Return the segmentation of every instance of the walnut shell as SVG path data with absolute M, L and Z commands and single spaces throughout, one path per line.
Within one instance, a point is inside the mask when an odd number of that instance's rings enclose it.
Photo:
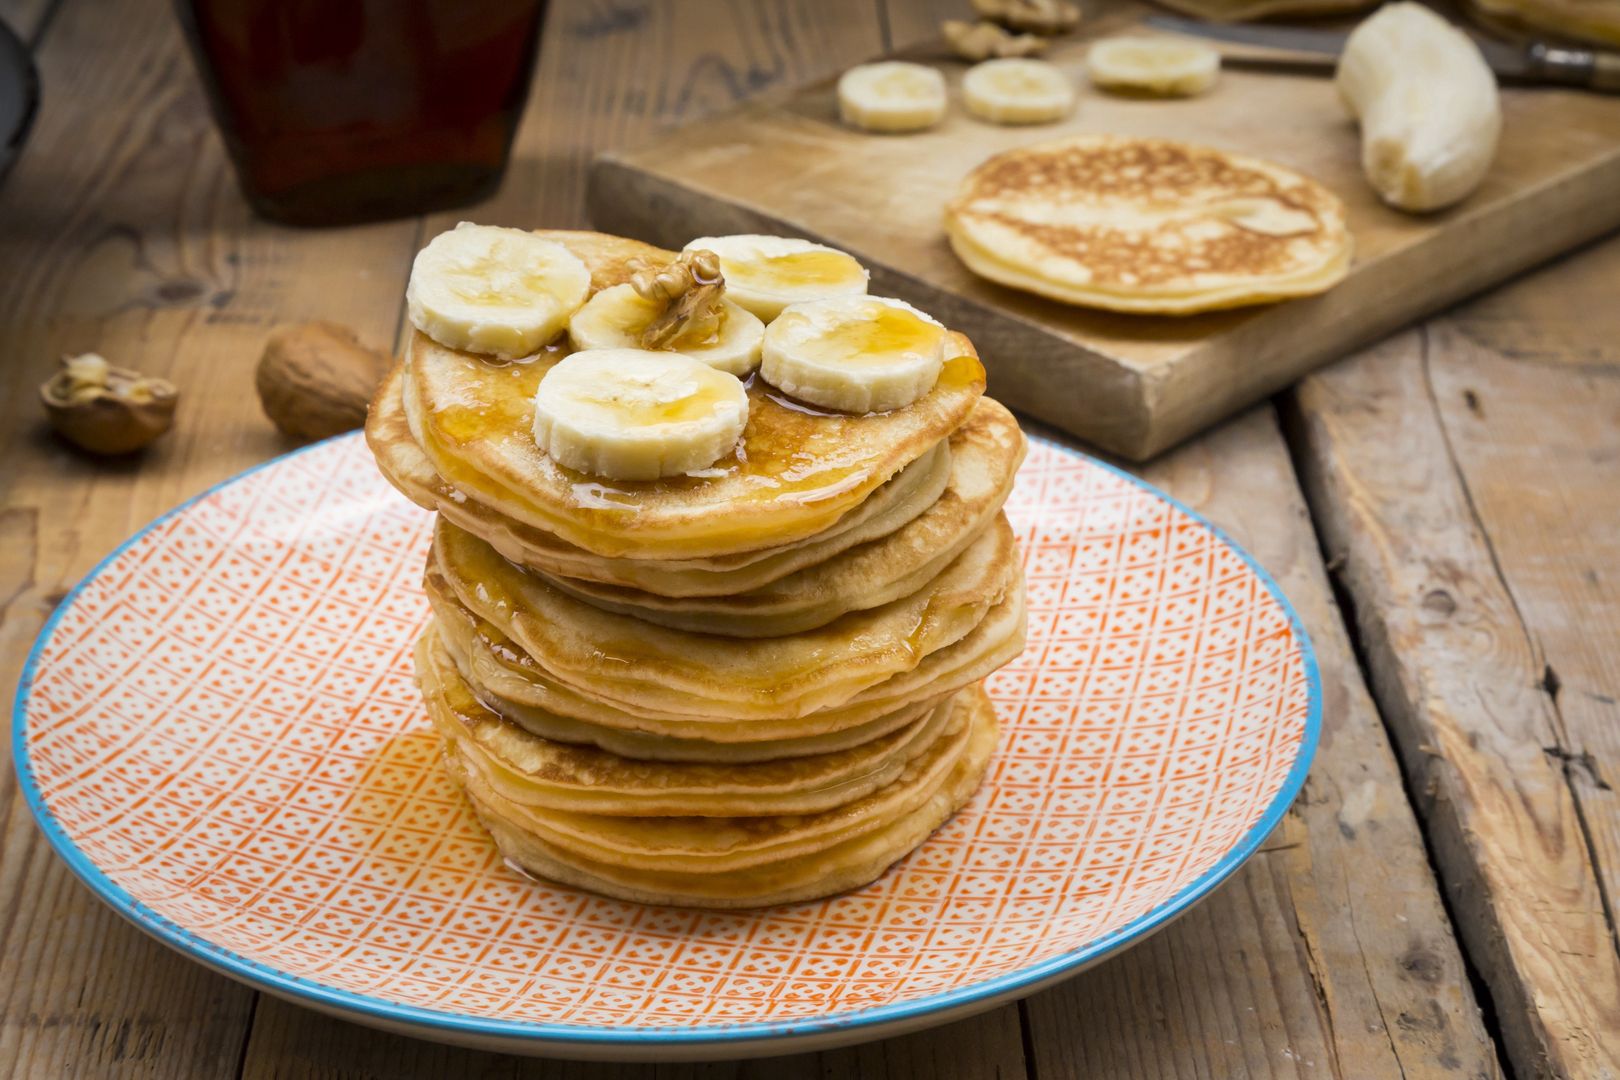
M 179 395 L 173 383 L 128 369 L 115 367 L 96 354 L 62 358 L 60 370 L 40 387 L 41 400 L 53 429 L 80 448 L 99 455 L 119 455 L 142 449 L 170 429 Z
M 284 433 L 305 440 L 321 439 L 363 426 L 371 397 L 394 361 L 389 354 L 364 346 L 350 328 L 325 321 L 280 328 L 269 337 L 256 370 L 255 383 L 265 415 Z

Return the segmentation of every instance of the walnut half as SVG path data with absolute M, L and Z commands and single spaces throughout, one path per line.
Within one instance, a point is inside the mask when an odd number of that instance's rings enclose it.
M 724 281 L 718 255 L 711 251 L 696 250 L 680 254 L 674 261 L 661 266 L 638 260 L 632 262 L 630 284 L 638 296 L 663 308 L 642 331 L 640 342 L 642 349 L 672 349 L 677 342 L 699 343 L 713 338 L 720 330 Z
M 1031 32 L 1044 35 L 1056 35 L 1074 30 L 1081 21 L 1081 8 L 1068 0 L 972 0 L 973 9 L 982 18 L 990 20 L 1015 31 Z
M 986 21 L 974 23 L 958 20 L 948 20 L 941 25 L 944 37 L 957 57 L 973 63 L 993 58 L 1026 57 L 1038 55 L 1044 52 L 1047 46 L 1047 40 L 1031 34 L 1013 34 L 997 24 Z
M 143 448 L 170 429 L 179 394 L 175 386 L 167 380 L 112 366 L 106 359 L 93 353 L 74 357 L 63 356 L 60 369 L 40 387 L 40 397 L 53 428 L 66 439 L 90 453 L 106 455 L 124 454 Z

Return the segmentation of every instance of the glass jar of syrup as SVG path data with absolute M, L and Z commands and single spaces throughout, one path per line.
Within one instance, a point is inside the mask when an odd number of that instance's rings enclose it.
M 249 204 L 265 218 L 296 225 L 337 225 L 405 216 L 463 205 L 491 195 L 500 181 L 529 87 L 546 0 L 177 0 L 177 8 L 223 139 Z

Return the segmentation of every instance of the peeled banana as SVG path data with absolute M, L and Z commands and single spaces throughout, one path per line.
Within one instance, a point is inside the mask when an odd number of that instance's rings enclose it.
M 854 67 L 845 72 L 836 85 L 841 117 L 846 124 L 868 131 L 887 133 L 909 132 L 927 128 L 939 122 L 945 115 L 947 101 L 945 79 L 938 70 L 924 65 L 900 61 L 886 61 Z
M 642 333 L 662 309 L 659 305 L 640 296 L 630 284 L 620 284 L 595 293 L 571 318 L 567 327 L 570 340 L 576 351 L 637 347 Z M 765 327 L 760 319 L 726 297 L 720 300 L 720 327 L 711 339 L 690 343 L 677 340 L 672 350 L 733 375 L 746 376 L 757 366 Z
M 969 112 L 982 119 L 1001 124 L 1019 124 L 1040 123 L 1061 119 L 1072 110 L 1075 99 L 1075 89 L 1069 77 L 1059 68 L 1049 62 L 1022 58 L 992 59 L 975 65 L 965 74 L 962 84 L 963 97 Z
M 1087 76 L 1094 85 L 1109 90 L 1122 90 L 1165 96 L 1186 97 L 1204 93 L 1215 85 L 1220 71 L 1220 56 L 1216 50 L 1200 43 L 1167 37 L 1117 37 L 1101 39 L 1093 43 L 1087 55 Z
M 535 396 L 534 436 L 539 447 L 557 463 L 577 471 L 616 480 L 646 481 L 703 469 L 732 452 L 746 425 L 749 404 L 743 383 L 733 375 L 680 354 L 632 349 L 606 349 L 572 353 L 544 375 Z
M 787 305 L 832 297 L 861 295 L 867 291 L 869 274 L 855 258 L 841 251 L 802 239 L 764 235 L 743 234 L 695 239 L 685 246 L 685 251 L 710 250 L 719 257 L 728 298 L 767 323 L 776 318 Z
M 795 398 L 830 409 L 848 412 L 880 412 L 904 407 L 933 389 L 943 365 L 947 332 L 940 323 L 900 300 L 863 296 L 818 301 L 791 306 L 766 328 L 760 373 L 767 382 Z
M 1353 30 L 1341 55 L 1335 82 L 1348 110 L 1359 119 L 1362 136 L 1362 164 L 1369 181 L 1384 201 L 1403 210 L 1426 211 L 1443 208 L 1462 200 L 1479 186 L 1493 161 L 1502 124 L 1495 79 L 1474 41 L 1429 9 L 1411 1 L 1387 4 Z
M 437 236 L 416 255 L 406 293 L 408 316 L 415 327 L 444 347 L 511 359 L 532 354 L 560 336 L 573 312 L 584 303 L 590 289 L 590 272 L 583 262 L 562 245 L 521 230 L 463 223 Z

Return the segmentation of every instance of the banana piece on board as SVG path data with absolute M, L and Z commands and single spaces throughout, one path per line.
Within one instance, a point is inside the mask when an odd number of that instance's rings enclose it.
M 1165 37 L 1116 37 L 1101 39 L 1093 43 L 1087 54 L 1088 79 L 1095 85 L 1106 90 L 1131 92 L 1170 97 L 1187 97 L 1204 93 L 1215 85 L 1220 71 L 1220 55 L 1215 49 L 1197 42 Z
M 1061 119 L 1073 110 L 1075 99 L 1075 88 L 1069 77 L 1059 68 L 1049 62 L 1024 58 L 1005 58 L 985 61 L 969 69 L 962 80 L 963 97 L 969 113 L 990 122 L 1009 125 L 1043 123 Z
M 1409 1 L 1388 4 L 1352 30 L 1340 59 L 1335 79 L 1340 95 L 1361 126 L 1363 171 L 1384 202 L 1408 211 L 1434 211 L 1462 200 L 1479 186 L 1494 160 L 1502 120 L 1495 79 L 1477 46 L 1468 36 L 1426 7 Z
M 943 75 L 938 70 L 924 65 L 901 61 L 884 61 L 850 68 L 838 81 L 837 90 L 841 118 L 848 125 L 871 132 L 890 133 L 912 132 L 933 126 L 945 117 L 947 102 L 946 85 Z

